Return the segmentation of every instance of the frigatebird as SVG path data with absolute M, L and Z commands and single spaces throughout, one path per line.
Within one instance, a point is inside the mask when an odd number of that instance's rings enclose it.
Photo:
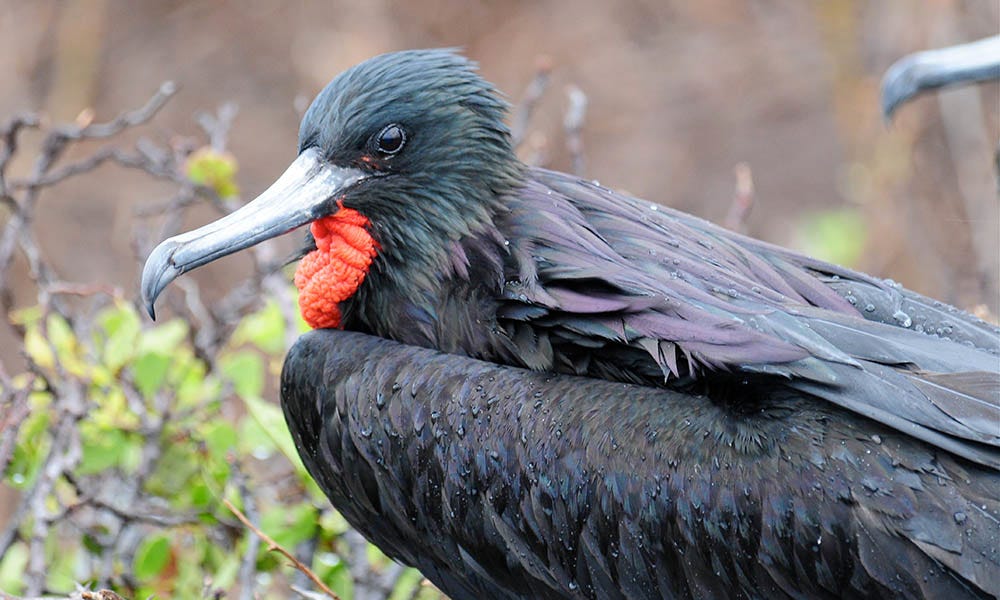
M 315 330 L 299 338 L 286 359 L 280 383 L 283 411 L 306 468 L 349 522 L 390 556 L 419 570 L 454 598 L 992 597 L 1000 593 L 1000 330 L 976 317 L 882 280 L 727 231 L 703 220 L 566 174 L 525 166 L 516 158 L 504 120 L 507 105 L 471 62 L 451 50 L 421 50 L 379 55 L 340 74 L 319 93 L 301 121 L 298 157 L 272 186 L 237 212 L 156 246 L 143 269 L 142 288 L 151 317 L 155 298 L 177 275 L 306 224 L 311 234 L 295 276 L 303 316 Z

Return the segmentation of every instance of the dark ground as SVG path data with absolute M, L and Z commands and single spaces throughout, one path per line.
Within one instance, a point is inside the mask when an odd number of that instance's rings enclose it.
M 229 146 L 242 165 L 238 179 L 247 198 L 262 190 L 293 159 L 299 117 L 296 109 L 339 71 L 376 53 L 412 47 L 461 46 L 481 64 L 483 73 L 516 101 L 533 75 L 539 56 L 548 56 L 554 69 L 551 89 L 538 110 L 534 143 L 544 143 L 552 168 L 569 169 L 561 127 L 566 85 L 574 83 L 588 94 L 589 106 L 583 134 L 586 175 L 608 185 L 721 222 L 733 201 L 735 164 L 749 162 L 756 183 L 755 206 L 746 225 L 749 234 L 784 245 L 811 249 L 808 223 L 814 214 L 844 208 L 860 217 L 867 230 L 838 233 L 860 250 L 855 266 L 968 309 L 984 303 L 995 313 L 998 249 L 997 199 L 991 156 L 999 129 L 997 85 L 924 98 L 904 108 L 890 128 L 878 114 L 878 79 L 893 60 L 911 51 L 996 34 L 1000 28 L 997 2 L 829 1 L 815 4 L 789 0 L 462 2 L 449 0 L 315 3 L 97 0 L 0 1 L 0 119 L 20 109 L 42 109 L 55 120 L 72 119 L 87 106 L 102 120 L 141 104 L 164 79 L 176 80 L 183 91 L 144 134 L 163 137 L 194 132 L 192 113 L 232 101 L 241 107 Z M 74 180 L 43 199 L 37 224 L 47 252 L 67 280 L 108 283 L 136 291 L 138 264 L 127 241 L 133 206 L 164 197 L 146 178 L 106 166 L 102 177 Z M 196 275 L 218 293 L 237 281 L 250 262 L 238 256 L 202 270 Z M 19 351 L 9 330 L 0 324 L 0 359 L 12 373 L 20 370 Z M 938 107 L 945 101 L 962 108 L 945 121 Z M 22 260 L 12 275 L 26 277 Z M 957 142 L 956 129 L 973 133 Z

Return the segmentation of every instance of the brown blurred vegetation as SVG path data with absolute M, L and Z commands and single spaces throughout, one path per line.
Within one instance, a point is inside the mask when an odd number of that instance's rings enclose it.
M 587 175 L 613 187 L 720 222 L 728 212 L 736 185 L 733 167 L 744 161 L 752 167 L 756 202 L 745 226 L 750 234 L 779 244 L 814 249 L 808 224 L 816 213 L 844 209 L 857 214 L 863 227 L 839 233 L 858 247 L 856 267 L 965 308 L 985 304 L 996 314 L 996 289 L 984 284 L 983 269 L 993 268 L 975 257 L 972 231 L 979 231 L 979 246 L 997 251 L 998 223 L 978 223 L 969 216 L 969 201 L 995 207 L 997 197 L 991 156 L 998 136 L 998 90 L 996 84 L 950 93 L 963 109 L 948 122 L 941 117 L 942 100 L 932 96 L 905 107 L 890 127 L 881 122 L 877 82 L 889 64 L 909 52 L 998 33 L 997 2 L 940 0 L 916 1 L 679 0 L 462 2 L 455 0 L 336 2 L 62 0 L 0 1 L 0 118 L 22 109 L 42 110 L 54 120 L 74 119 L 82 106 L 103 119 L 143 102 L 164 79 L 176 80 L 182 90 L 155 125 L 161 136 L 192 132 L 192 112 L 234 101 L 240 108 L 228 145 L 242 167 L 238 178 L 245 198 L 263 189 L 293 157 L 300 109 L 337 72 L 376 53 L 412 47 L 459 46 L 480 63 L 484 74 L 516 101 L 530 80 L 540 55 L 552 61 L 552 88 L 539 107 L 532 144 L 543 149 L 552 168 L 569 169 L 561 126 L 567 84 L 576 84 L 590 97 L 583 137 Z M 127 240 L 134 206 L 166 194 L 135 173 L 106 167 L 105 176 L 81 179 L 48 193 L 36 223 L 44 251 L 66 280 L 106 283 L 135 291 L 138 266 Z M 245 256 L 224 260 L 194 275 L 218 294 L 238 280 L 251 264 Z M 5 325 L 0 327 L 0 360 L 19 371 L 19 350 Z M 956 120 L 983 137 L 958 148 L 948 132 Z M 27 278 L 23 260 L 12 271 L 12 277 Z M 40 140 L 27 135 L 25 157 Z M 30 165 L 14 164 L 14 176 Z

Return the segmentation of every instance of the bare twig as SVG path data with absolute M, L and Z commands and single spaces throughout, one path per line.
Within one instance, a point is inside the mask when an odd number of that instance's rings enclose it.
M 570 155 L 572 172 L 579 176 L 583 176 L 585 169 L 583 154 L 583 145 L 581 133 L 584 122 L 588 100 L 586 95 L 579 87 L 571 85 L 567 88 L 567 92 L 569 104 L 564 119 L 564 128 L 566 136 L 566 145 Z
M 260 545 L 260 537 L 249 536 L 239 572 L 240 592 L 240 598 L 246 600 L 253 600 L 255 596 L 256 563 Z M 245 478 L 240 470 L 237 462 L 233 459 L 230 463 L 238 492 L 249 522 L 259 522 L 259 517 L 256 500 L 247 488 Z
M 735 166 L 734 170 L 736 181 L 734 196 L 724 222 L 725 226 L 734 231 L 744 233 L 746 228 L 746 219 L 754 204 L 754 186 L 751 168 L 748 163 L 742 162 Z
M 6 375 L 0 371 L 0 478 L 7 476 L 7 469 L 13 456 L 14 446 L 17 436 L 15 435 L 24 419 L 30 414 L 28 400 L 32 387 L 30 383 L 22 387 L 15 388 Z
M 546 56 L 542 56 L 537 59 L 535 74 L 525 91 L 521 100 L 517 105 L 512 125 L 511 134 L 513 146 L 517 148 L 524 141 L 534 112 L 539 102 L 544 95 L 548 85 L 552 68 L 552 60 Z
M 248 518 L 227 499 L 223 499 L 223 503 L 243 524 L 257 535 L 267 544 L 267 548 L 269 552 L 277 552 L 290 561 L 295 568 L 302 572 L 322 591 L 329 597 L 335 600 L 340 600 L 339 596 L 332 591 L 310 568 L 302 563 L 291 553 L 280 545 L 254 525 Z
M 36 115 L 29 112 L 12 117 L 0 130 L 0 138 L 5 143 L 0 153 L 0 200 L 16 211 L 17 205 L 13 198 L 9 196 L 6 183 L 6 169 L 10 160 L 17 151 L 20 132 L 26 128 L 34 128 L 39 126 L 40 118 Z
M 196 117 L 198 124 L 209 137 L 210 144 L 213 149 L 218 152 L 224 152 L 227 146 L 228 134 L 233 122 L 239 111 L 238 105 L 234 103 L 228 102 L 219 107 L 215 114 L 205 112 L 199 113 Z

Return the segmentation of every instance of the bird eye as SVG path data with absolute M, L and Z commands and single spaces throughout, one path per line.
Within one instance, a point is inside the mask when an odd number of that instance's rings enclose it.
M 390 156 L 399 152 L 405 143 L 406 137 L 404 130 L 398 125 L 394 124 L 390 124 L 383 129 L 378 135 L 376 139 L 377 147 L 378 151 L 384 155 Z

